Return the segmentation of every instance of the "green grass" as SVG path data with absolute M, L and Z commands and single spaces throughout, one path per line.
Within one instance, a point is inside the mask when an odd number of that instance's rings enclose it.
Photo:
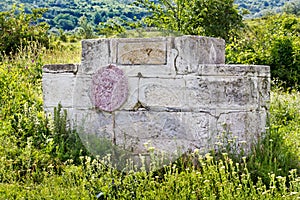
M 271 96 L 269 133 L 255 146 L 251 155 L 241 158 L 222 153 L 217 157 L 213 154 L 200 155 L 197 151 L 186 156 L 191 160 L 183 158 L 166 166 L 161 170 L 149 172 L 143 171 L 131 171 L 123 173 L 111 167 L 108 159 L 104 158 L 100 160 L 87 155 L 76 139 L 76 133 L 66 127 L 65 115 L 58 115 L 54 121 L 49 119 L 44 115 L 41 84 L 42 66 L 49 63 L 80 63 L 80 45 L 75 43 L 72 47 L 66 46 L 57 48 L 51 51 L 40 48 L 34 43 L 10 59 L 6 58 L 0 64 L 0 199 L 95 199 L 98 194 L 100 199 L 296 199 L 300 198 L 299 153 L 300 137 L 300 112 L 300 94 L 296 91 L 286 92 L 280 89 L 273 89 Z M 71 140 L 76 148 L 72 149 L 66 140 Z M 196 166 L 189 160 L 198 161 Z

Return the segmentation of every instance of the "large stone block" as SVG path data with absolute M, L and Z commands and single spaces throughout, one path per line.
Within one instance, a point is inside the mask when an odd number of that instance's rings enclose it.
M 178 55 L 176 59 L 176 67 L 179 74 L 185 74 L 190 73 L 190 69 L 200 64 L 225 64 L 225 41 L 221 39 L 197 36 L 184 36 L 175 38 L 174 44 L 174 48 L 178 51 Z
M 121 110 L 135 110 L 138 103 L 139 85 L 139 81 L 141 80 L 137 77 L 128 77 L 128 95 L 127 99 L 123 105 L 118 109 Z
M 184 123 L 184 114 L 179 112 L 172 112 L 174 113 L 166 112 L 139 111 L 133 112 L 126 112 L 122 111 L 116 113 L 115 120 L 115 129 L 116 141 L 117 145 L 125 148 L 125 150 L 132 151 L 131 149 L 139 148 L 139 152 L 144 151 L 144 143 L 148 141 L 158 140 L 171 141 L 181 140 L 185 140 L 189 138 L 187 130 L 187 124 Z M 156 147 L 156 144 L 152 144 Z
M 131 112 L 122 111 L 116 112 L 115 119 L 115 125 L 116 135 L 122 136 L 122 135 L 134 137 L 147 139 L 154 138 L 164 138 L 171 139 L 175 138 L 179 139 L 183 139 L 187 137 L 186 126 L 183 122 L 183 113 L 179 112 L 164 112 L 142 111 L 133 111 Z
M 264 111 L 245 112 L 232 110 L 233 111 L 219 111 L 221 112 L 218 118 L 217 123 L 217 131 L 214 137 L 215 143 L 221 142 L 225 143 L 224 146 L 231 141 L 231 145 L 235 147 L 239 150 L 243 149 L 245 152 L 249 152 L 252 146 L 258 139 L 266 130 L 267 123 L 266 122 L 266 112 Z
M 129 39 L 128 38 L 124 39 L 112 39 L 110 42 L 110 47 L 111 53 L 110 62 L 114 63 L 124 70 L 129 77 L 133 76 L 138 77 L 142 76 L 145 77 L 160 77 L 164 76 L 166 77 L 175 76 L 176 73 L 174 65 L 174 60 L 176 56 L 177 51 L 172 48 L 172 38 L 133 38 Z
M 186 76 L 186 93 L 187 105 L 188 109 L 196 111 L 207 107 L 212 108 L 216 108 L 231 109 L 233 108 L 241 110 L 250 110 L 257 109 L 258 107 L 259 96 L 257 82 L 258 80 L 254 77 L 255 78 L 247 77 L 243 77 L 209 76 L 203 76 L 198 78 Z
M 154 147 L 158 150 L 166 151 L 171 149 L 176 150 L 183 150 L 206 149 L 213 146 L 213 140 L 212 136 L 214 136 L 216 131 L 215 127 L 217 123 L 217 118 L 208 113 L 202 112 L 203 113 L 181 112 L 159 112 L 147 111 L 125 112 L 121 111 L 116 113 L 115 122 L 115 126 L 116 144 L 125 150 L 131 152 L 136 152 L 137 148 L 139 153 L 147 153 L 147 149 L 145 146 L 145 142 L 149 148 L 149 146 Z
M 117 64 L 126 65 L 166 65 L 167 63 L 167 46 L 166 41 L 146 41 L 138 40 L 134 42 L 119 42 L 117 48 L 117 58 L 116 62 Z
M 91 90 L 92 76 L 90 75 L 77 75 L 77 77 L 75 83 L 75 88 L 73 96 L 73 107 L 77 109 L 90 109 L 94 107 L 94 106 L 91 99 Z
M 82 43 L 82 53 L 81 64 L 78 70 L 78 74 L 94 74 L 99 68 L 107 66 L 110 64 L 110 59 L 109 40 L 103 39 L 92 39 L 88 40 L 83 40 Z
M 185 79 L 173 79 L 151 78 L 141 78 L 139 85 L 139 100 L 143 106 L 152 109 L 161 109 L 161 110 L 170 108 L 171 109 L 176 109 L 180 110 L 185 108 L 186 101 L 185 100 Z
M 202 69 L 200 73 L 196 74 L 202 76 L 230 76 L 249 77 L 253 77 L 264 76 L 262 77 L 268 76 L 269 73 L 270 75 L 270 69 L 268 66 L 248 65 L 227 65 L 223 64 L 219 65 L 210 65 L 204 64 L 201 69 Z
M 48 73 L 71 73 L 76 74 L 78 70 L 78 67 L 80 67 L 80 64 L 53 64 L 51 65 L 44 65 L 43 70 L 43 72 Z
M 74 88 L 76 77 L 73 73 L 43 73 L 43 93 L 44 105 L 46 108 L 51 107 L 56 107 L 60 103 L 63 107 L 67 108 L 69 107 L 73 107 L 73 100 Z
M 85 140 L 86 141 L 89 139 L 88 135 L 96 135 L 96 136 L 101 138 L 105 138 L 112 141 L 114 137 L 113 132 L 114 134 L 113 128 L 114 120 L 112 114 L 106 112 L 102 112 L 94 109 L 76 109 L 73 111 L 73 115 L 72 117 L 74 126 L 77 130 L 81 138 Z

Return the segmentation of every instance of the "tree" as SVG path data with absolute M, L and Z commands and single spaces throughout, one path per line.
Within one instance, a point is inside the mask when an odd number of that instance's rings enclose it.
M 80 17 L 79 22 L 80 27 L 78 29 L 80 37 L 81 36 L 85 39 L 90 39 L 94 37 L 94 33 L 92 25 L 89 23 L 88 22 L 86 17 L 85 16 L 81 16 L 83 17 Z
M 300 25 L 300 18 L 294 15 L 282 14 L 276 14 L 278 15 L 267 16 L 263 18 L 249 20 L 247 21 L 248 27 L 239 39 L 227 44 L 226 51 L 226 62 L 229 63 L 255 64 L 264 65 L 269 65 L 271 68 L 271 76 L 283 82 L 283 86 L 289 87 L 293 87 L 296 85 L 300 90 Z
M 101 22 L 102 22 L 102 18 L 100 14 L 98 13 L 100 12 L 96 12 L 93 19 L 94 24 L 97 25 Z
M 294 14 L 300 16 L 300 1 L 295 1 L 297 0 L 290 2 L 288 2 L 286 3 L 283 8 L 284 11 L 289 14 Z
M 149 26 L 154 26 L 166 30 L 170 30 L 175 32 L 179 32 L 183 34 L 212 36 L 224 38 L 227 41 L 233 34 L 233 30 L 241 28 L 243 26 L 242 17 L 238 12 L 233 0 L 160 0 L 156 3 L 149 0 L 137 0 L 134 4 L 145 9 L 149 10 L 149 15 L 142 20 Z
M 72 15 L 68 14 L 58 14 L 54 19 L 55 25 L 56 23 L 57 28 L 60 28 L 64 30 L 70 30 L 74 29 L 77 25 L 77 20 L 78 22 L 77 18 Z
M 105 36 L 105 37 L 109 37 L 120 34 L 124 33 L 126 30 L 123 25 L 124 25 L 124 21 L 120 18 L 119 17 L 115 17 L 115 18 L 110 19 L 105 22 L 101 22 L 97 28 L 99 34 Z
M 38 23 L 38 19 L 42 18 L 42 14 L 47 10 L 43 9 L 33 9 L 31 14 L 25 13 L 24 7 L 17 8 L 15 5 L 12 10 L 4 12 L 0 12 L 0 54 L 15 54 L 21 46 L 25 47 L 32 42 L 37 42 L 41 45 L 47 47 L 49 46 L 49 41 L 47 33 L 49 29 L 49 25 L 45 23 Z

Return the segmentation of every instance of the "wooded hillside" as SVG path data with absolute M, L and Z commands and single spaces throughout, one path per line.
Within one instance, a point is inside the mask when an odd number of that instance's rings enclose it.
M 125 20 L 126 21 L 134 20 L 142 18 L 146 14 L 145 10 L 131 4 L 135 0 L 7 0 L 4 2 L 0 2 L 0 11 L 8 10 L 11 9 L 14 4 L 19 5 L 24 4 L 25 12 L 30 13 L 35 8 L 47 8 L 47 12 L 43 16 L 42 20 L 48 23 L 52 29 L 52 32 L 58 32 L 58 28 L 66 31 L 73 31 L 79 26 L 80 18 L 84 16 L 89 23 L 94 27 L 102 22 L 106 22 L 112 18 L 117 18 L 117 21 Z M 242 12 L 243 10 L 247 9 L 250 13 L 244 16 L 247 18 L 260 17 L 267 14 L 280 12 L 287 7 L 286 3 L 294 2 L 299 5 L 296 0 L 266 0 L 262 1 L 258 0 L 235 0 L 235 2 Z M 152 2 L 156 2 L 156 0 L 151 0 Z
M 84 16 L 91 25 L 95 26 L 102 22 L 106 22 L 108 19 L 115 18 L 120 18 L 120 20 L 126 20 L 139 19 L 146 14 L 142 9 L 135 6 L 130 5 L 131 0 L 123 0 L 119 1 L 111 0 L 103 0 L 99 1 L 91 0 L 37 0 L 11 0 L 8 2 L 4 2 L 0 3 L 0 11 L 10 10 L 14 4 L 18 5 L 23 4 L 24 6 L 25 12 L 30 13 L 32 9 L 39 8 L 47 8 L 47 12 L 43 16 L 42 20 L 48 23 L 52 28 L 61 29 L 65 31 L 70 31 L 74 29 L 79 26 L 80 17 Z

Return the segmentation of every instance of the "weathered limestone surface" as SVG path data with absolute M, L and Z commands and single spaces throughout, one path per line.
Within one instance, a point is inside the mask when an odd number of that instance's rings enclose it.
M 139 39 L 108 39 L 86 40 L 82 41 L 82 58 L 81 64 L 67 65 L 48 65 L 44 66 L 43 81 L 44 101 L 45 111 L 51 111 L 59 103 L 70 111 L 69 118 L 77 129 L 84 142 L 91 143 L 91 135 L 106 139 L 127 152 L 134 154 L 147 154 L 148 150 L 145 146 L 145 142 L 158 150 L 162 150 L 172 154 L 179 149 L 183 152 L 197 148 L 205 151 L 214 148 L 224 134 L 235 140 L 237 145 L 246 144 L 246 149 L 264 133 L 267 119 L 270 85 L 270 70 L 268 66 L 243 65 L 225 65 L 225 40 L 195 36 L 178 37 Z M 106 112 L 95 106 L 93 99 L 96 94 L 92 93 L 94 75 L 110 65 L 122 70 L 126 76 L 128 85 L 124 94 L 128 94 L 125 103 L 110 112 Z M 106 95 L 118 95 L 119 86 L 105 79 L 102 87 L 111 90 Z

